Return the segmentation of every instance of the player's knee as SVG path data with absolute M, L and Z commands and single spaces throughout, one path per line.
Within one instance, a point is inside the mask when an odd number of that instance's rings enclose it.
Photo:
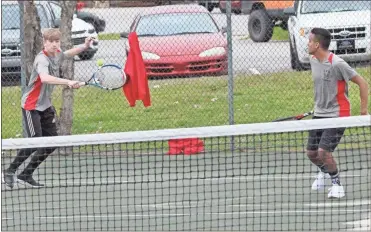
M 315 150 L 307 150 L 307 156 L 311 159 L 316 159 L 318 155 L 318 152 Z
M 318 159 L 324 161 L 328 155 L 328 151 L 322 148 L 319 148 L 318 151 Z

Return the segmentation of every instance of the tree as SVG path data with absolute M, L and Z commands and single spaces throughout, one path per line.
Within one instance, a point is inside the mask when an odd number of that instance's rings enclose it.
M 20 21 L 21 27 L 20 25 L 21 61 L 21 79 L 21 83 L 22 93 L 27 85 L 32 72 L 33 64 L 35 58 L 39 51 L 43 49 L 42 34 L 41 32 L 40 19 L 38 15 L 36 6 L 34 5 L 33 1 L 18 1 L 20 8 Z M 27 133 L 25 127 L 25 122 L 26 121 L 22 120 L 23 130 L 23 136 L 27 138 Z
M 21 17 L 21 24 L 23 24 L 23 28 L 21 25 L 21 33 L 23 37 L 21 40 L 22 45 L 21 48 L 22 50 L 21 55 L 23 75 L 26 81 L 24 82 L 27 86 L 31 74 L 34 60 L 36 56 L 43 48 L 42 36 L 40 24 L 40 19 L 37 12 L 37 9 L 33 1 L 18 1 L 19 3 L 20 9 L 23 14 L 23 21 Z
M 57 121 L 58 123 L 59 135 L 69 135 L 72 133 L 73 111 L 74 98 L 74 94 L 73 90 L 65 86 L 62 90 L 62 105 L 60 111 L 60 117 Z M 72 23 L 73 17 L 75 10 L 76 5 L 76 1 L 59 1 L 62 7 L 62 11 L 60 29 L 62 35 L 61 42 L 61 46 L 62 51 L 70 49 L 73 47 L 71 36 L 72 36 Z M 63 63 L 61 67 L 61 76 L 66 79 L 72 80 L 74 76 L 74 59 L 66 59 Z

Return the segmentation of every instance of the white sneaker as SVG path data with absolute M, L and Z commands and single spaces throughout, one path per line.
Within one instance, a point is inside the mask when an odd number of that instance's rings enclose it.
M 312 190 L 313 190 L 317 191 L 322 189 L 325 188 L 326 184 L 326 179 L 330 179 L 330 175 L 327 173 L 322 172 L 320 171 L 317 176 L 315 181 L 313 182 L 312 186 Z
M 329 189 L 328 198 L 341 198 L 345 196 L 345 192 L 343 186 L 335 184 Z

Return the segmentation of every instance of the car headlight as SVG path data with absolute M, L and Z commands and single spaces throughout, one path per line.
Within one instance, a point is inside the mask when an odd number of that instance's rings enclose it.
M 309 38 L 309 36 L 311 29 L 309 28 L 300 28 L 299 32 L 300 36 L 304 37 Z
M 144 60 L 156 60 L 160 59 L 160 55 L 159 57 L 157 54 L 146 52 L 141 52 L 142 56 Z
M 200 57 L 204 57 L 213 56 L 221 55 L 225 54 L 226 50 L 222 47 L 214 47 L 214 48 L 206 50 L 199 54 Z

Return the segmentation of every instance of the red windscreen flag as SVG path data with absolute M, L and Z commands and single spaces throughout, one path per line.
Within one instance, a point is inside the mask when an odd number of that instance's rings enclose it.
M 77 12 L 78 11 L 80 11 L 85 5 L 85 3 L 83 2 L 78 1 L 76 5 Z
M 123 92 L 127 99 L 131 107 L 134 107 L 136 103 L 136 100 L 142 100 L 144 106 L 147 107 L 151 105 L 150 93 L 148 85 L 148 81 L 145 67 L 142 55 L 140 50 L 138 37 L 135 32 L 131 32 L 128 37 L 129 45 L 130 49 L 129 50 L 128 55 L 125 66 L 124 71 L 127 76 L 127 83 L 123 87 Z

